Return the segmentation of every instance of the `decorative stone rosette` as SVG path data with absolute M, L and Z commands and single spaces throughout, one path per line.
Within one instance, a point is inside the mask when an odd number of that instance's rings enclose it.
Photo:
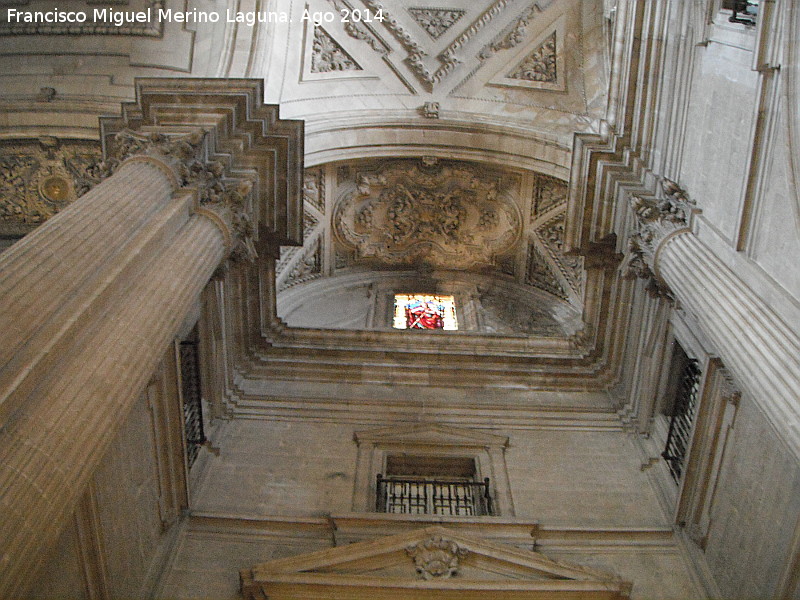
M 502 192 L 500 179 L 478 169 L 430 161 L 426 164 L 398 161 L 378 171 L 358 175 L 355 188 L 341 198 L 334 212 L 334 230 L 339 241 L 346 246 L 356 250 L 357 256 L 393 266 L 424 265 L 434 268 L 462 269 L 491 264 L 493 258 L 511 249 L 520 237 L 521 217 L 515 203 Z
M 468 556 L 469 551 L 461 547 L 455 542 L 440 536 L 436 536 L 406 548 L 406 552 L 414 561 L 417 573 L 421 579 L 429 580 L 436 579 L 448 579 L 457 574 L 461 560 Z

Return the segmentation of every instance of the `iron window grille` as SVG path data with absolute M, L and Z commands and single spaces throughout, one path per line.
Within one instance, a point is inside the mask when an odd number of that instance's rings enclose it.
M 181 341 L 180 346 L 180 364 L 182 387 L 184 424 L 188 467 L 192 467 L 197 457 L 200 448 L 206 441 L 203 426 L 198 345 L 196 341 Z
M 424 477 L 401 477 L 377 474 L 376 512 L 400 514 L 427 514 L 451 516 L 494 516 L 494 507 L 490 492 L 490 481 L 487 477 L 481 482 L 460 478 L 436 479 Z
M 665 447 L 662 456 L 668 465 L 671 476 L 675 482 L 679 483 L 683 470 L 698 405 L 701 372 L 696 360 L 689 360 L 684 367 L 680 377 Z

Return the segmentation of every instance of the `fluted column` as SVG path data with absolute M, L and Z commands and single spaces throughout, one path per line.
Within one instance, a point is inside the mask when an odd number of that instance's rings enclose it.
M 703 333 L 713 344 L 727 368 L 733 373 L 738 383 L 747 389 L 755 400 L 759 403 L 796 454 L 800 457 L 800 339 L 796 333 L 787 327 L 768 305 L 762 300 L 721 261 L 693 234 L 684 232 L 669 239 L 657 255 L 656 271 L 687 311 L 695 315 L 703 328 Z
M 673 182 L 665 179 L 654 197 L 634 197 L 631 202 L 636 218 L 636 228 L 629 240 L 624 266 L 625 275 L 647 278 L 649 293 L 673 300 L 695 317 L 697 323 L 739 385 L 746 389 L 765 412 L 794 453 L 800 457 L 800 336 L 786 325 L 774 311 L 691 231 L 690 224 L 696 208 L 685 192 Z
M 77 201 L 77 208 L 66 210 L 52 218 L 3 254 L 0 287 L 2 291 L 2 310 L 0 314 L 0 329 L 3 333 L 3 343 L 0 347 L 0 424 L 16 409 L 14 399 L 29 393 L 47 367 L 43 360 L 60 352 L 64 336 L 80 313 L 85 311 L 85 304 L 108 283 L 110 275 L 117 266 L 126 262 L 125 255 L 138 252 L 153 230 L 153 224 L 179 182 L 172 173 L 154 161 L 134 159 L 125 162 L 114 176 L 105 180 Z
M 174 239 L 141 272 L 141 276 L 129 285 L 121 283 L 101 307 L 102 315 L 91 329 L 81 332 L 80 339 L 74 341 L 63 361 L 43 379 L 25 407 L 25 411 L 0 438 L 0 486 L 4 491 L 1 500 L 0 543 L 3 548 L 0 588 L 0 597 L 12 597 L 23 589 L 38 561 L 40 548 L 48 546 L 72 513 L 74 506 L 70 500 L 78 498 L 102 455 L 140 391 L 146 384 L 193 303 L 226 252 L 224 237 L 218 226 L 205 217 L 193 215 L 178 231 Z
M 255 259 L 254 237 L 270 235 L 276 243 L 292 243 L 300 229 L 302 123 L 277 120 L 275 107 L 263 106 L 261 82 L 146 79 L 137 83 L 137 104 L 123 105 L 123 116 L 103 122 L 105 161 L 96 168 L 106 180 L 0 258 L 0 327 L 5 339 L 0 352 L 0 598 L 23 598 L 40 563 L 61 533 L 93 472 L 214 270 L 231 253 L 246 259 Z

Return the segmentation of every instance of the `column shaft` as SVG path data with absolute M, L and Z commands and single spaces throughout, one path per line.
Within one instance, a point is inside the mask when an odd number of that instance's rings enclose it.
M 103 168 L 121 164 L 116 173 L 0 257 L 0 442 L 0 598 L 24 598 L 40 560 L 52 548 L 92 474 L 214 270 L 233 247 L 252 255 L 254 237 L 270 235 L 281 241 L 299 242 L 302 231 L 302 181 L 303 129 L 301 122 L 280 120 L 277 107 L 263 105 L 263 81 L 226 80 L 138 79 L 136 102 L 123 105 L 121 116 L 100 119 L 106 159 Z
M 38 562 L 42 548 L 50 547 L 71 514 L 84 486 L 115 435 L 130 407 L 143 388 L 195 300 L 226 252 L 223 235 L 210 220 L 196 215 L 191 217 L 161 254 L 152 259 L 141 277 L 132 282 L 121 282 L 113 297 L 109 298 L 94 327 L 77 336 L 69 352 L 41 383 L 28 400 L 25 412 L 0 434 L 0 504 L 4 516 L 0 524 L 0 547 L 3 553 L 0 559 L 0 597 L 12 597 L 24 591 L 33 566 Z
M 797 399 L 800 388 L 800 339 L 796 333 L 787 327 L 773 311 L 695 236 L 689 232 L 672 237 L 661 250 L 657 266 L 659 274 L 672 290 L 676 298 L 689 312 L 694 314 L 727 367 L 760 405 L 795 453 L 800 457 L 800 404 Z
M 37 365 L 57 345 L 78 315 L 84 311 L 85 299 L 92 296 L 109 281 L 110 273 L 123 261 L 122 254 L 138 252 L 137 247 L 152 230 L 152 223 L 171 196 L 172 184 L 163 171 L 148 163 L 132 162 L 122 166 L 117 174 L 103 182 L 61 213 L 27 236 L 4 253 L 0 263 L 0 326 L 5 340 L 0 350 L 0 425 L 16 407 L 9 399 L 25 378 L 41 377 Z

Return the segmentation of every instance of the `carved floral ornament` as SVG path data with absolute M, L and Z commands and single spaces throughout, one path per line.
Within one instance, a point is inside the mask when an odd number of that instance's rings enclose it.
M 460 560 L 468 556 L 469 551 L 461 547 L 455 542 L 439 536 L 435 536 L 423 541 L 412 545 L 406 548 L 406 552 L 414 561 L 417 573 L 421 579 L 429 580 L 436 579 L 448 579 L 457 574 L 460 564 Z
M 422 164 L 406 161 L 391 163 L 378 171 L 358 174 L 355 188 L 340 199 L 334 214 L 334 226 L 337 237 L 343 244 L 356 250 L 359 256 L 392 265 L 413 265 L 424 264 L 434 268 L 462 269 L 490 263 L 493 257 L 510 250 L 519 239 L 521 228 L 521 218 L 517 206 L 501 189 L 500 179 L 474 167 L 432 160 Z
M 311 73 L 324 73 L 342 71 L 358 71 L 363 70 L 350 55 L 321 27 L 316 26 L 313 33 Z
M 99 146 L 94 142 L 71 140 L 63 140 L 50 136 L 43 136 L 36 140 L 11 142 L 0 145 L 0 223 L 14 223 L 32 227 L 41 223 L 62 210 L 87 190 L 83 183 L 85 170 L 98 161 Z
M 466 12 L 465 10 L 455 9 L 421 8 L 408 8 L 408 11 L 414 19 L 426 32 L 433 39 L 437 39 L 453 26 L 452 25 L 462 17 Z
M 529 55 L 507 75 L 508 78 L 529 81 L 553 83 L 557 82 L 557 65 L 556 34 L 554 31 L 540 46 Z
M 663 242 L 676 233 L 689 230 L 689 224 L 693 213 L 697 212 L 694 202 L 678 184 L 664 177 L 661 182 L 660 191 L 655 198 L 632 196 L 630 202 L 636 222 L 636 229 L 629 239 L 625 259 L 622 264 L 622 275 L 627 278 L 640 278 L 648 280 L 646 289 L 651 296 L 664 298 L 672 302 L 673 297 L 671 292 L 655 273 L 655 257 L 658 249 Z

